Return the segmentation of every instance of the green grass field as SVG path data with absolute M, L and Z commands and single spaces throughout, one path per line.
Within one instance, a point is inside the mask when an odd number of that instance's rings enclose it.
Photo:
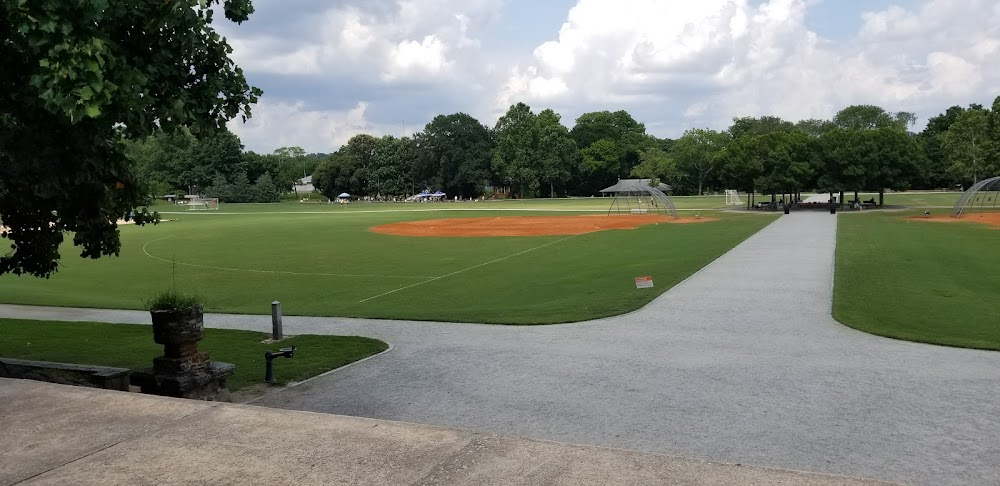
M 93 323 L 77 323 L 0 319 L 0 356 L 9 358 L 108 366 L 136 369 L 151 367 L 153 358 L 162 354 L 163 348 L 153 342 L 151 326 Z M 253 384 L 263 383 L 264 371 L 264 351 L 295 345 L 297 349 L 293 359 L 279 359 L 275 366 L 275 377 L 279 384 L 302 380 L 384 351 L 388 346 L 382 341 L 361 337 L 302 335 L 289 338 L 278 344 L 262 345 L 261 341 L 269 336 L 263 333 L 233 330 L 205 329 L 205 339 L 199 343 L 199 350 L 208 353 L 213 360 L 236 364 L 236 372 L 229 380 L 230 391 L 237 391 Z
M 282 211 L 300 213 L 315 213 L 402 210 L 431 210 L 441 208 L 473 210 L 526 210 L 600 212 L 608 210 L 612 202 L 612 198 L 588 198 L 532 199 L 493 200 L 477 202 L 409 203 L 371 203 L 358 200 L 345 206 L 315 202 L 305 203 L 290 201 L 273 204 L 252 204 L 222 205 L 221 212 L 232 213 L 262 212 L 269 213 Z M 901 192 L 885 194 L 886 205 L 899 205 L 917 207 L 952 207 L 961 193 L 951 192 Z M 703 196 L 675 196 L 671 198 L 677 208 L 682 211 L 695 211 L 727 208 L 724 195 L 707 195 Z M 185 207 L 161 202 L 154 208 L 162 212 L 187 212 Z M 872 193 L 859 193 L 859 197 L 865 200 L 878 195 Z M 769 200 L 770 195 L 755 195 L 757 201 Z M 845 193 L 846 199 L 853 199 L 853 193 Z M 746 203 L 747 195 L 741 193 L 740 198 Z
M 440 211 L 464 203 L 414 204 L 353 204 L 349 207 L 286 204 L 230 206 L 218 211 L 181 211 L 163 216 L 173 219 L 153 227 L 122 226 L 123 251 L 120 257 L 84 261 L 73 246 L 64 246 L 60 271 L 49 280 L 7 275 L 0 278 L 0 301 L 10 303 L 107 308 L 142 308 L 145 298 L 176 283 L 180 290 L 200 293 L 208 312 L 268 314 L 272 300 L 281 300 L 285 314 L 524 324 L 570 322 L 624 313 L 639 308 L 774 220 L 774 215 L 711 213 L 721 221 L 684 225 L 662 224 L 631 230 L 614 230 L 575 236 L 484 238 L 425 238 L 382 235 L 367 231 L 370 226 L 392 222 L 438 218 L 547 214 L 551 212 Z M 653 275 L 656 288 L 636 290 L 633 277 Z M 589 202 L 568 200 L 571 206 Z
M 903 217 L 922 213 L 872 213 L 843 214 L 839 217 L 834 300 L 834 317 L 844 324 L 866 332 L 901 339 L 963 347 L 1000 350 L 1000 311 L 995 304 L 1000 288 L 1000 250 L 1000 230 L 990 226 L 971 223 L 939 223 L 907 221 Z

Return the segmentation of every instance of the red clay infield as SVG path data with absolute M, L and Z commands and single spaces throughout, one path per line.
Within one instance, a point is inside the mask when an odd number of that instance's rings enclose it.
M 1000 212 L 987 212 L 985 213 L 972 213 L 964 214 L 959 218 L 954 218 L 950 216 L 914 216 L 905 219 L 916 221 L 939 222 L 945 223 L 966 222 L 970 222 L 990 225 L 995 227 L 1000 228 Z
M 645 225 L 663 223 L 699 223 L 715 221 L 714 218 L 675 218 L 659 215 L 574 215 L 572 216 L 518 216 L 475 218 L 460 218 L 438 219 L 396 223 L 371 227 L 370 231 L 377 233 L 405 236 L 469 237 L 538 236 L 549 235 L 573 235 L 615 229 L 632 229 Z

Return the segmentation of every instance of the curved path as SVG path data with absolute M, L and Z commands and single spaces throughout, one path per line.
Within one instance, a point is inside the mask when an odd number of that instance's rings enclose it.
M 885 339 L 843 327 L 830 317 L 836 219 L 820 212 L 786 215 L 636 313 L 586 323 L 528 327 L 296 317 L 285 317 L 286 332 L 356 334 L 381 338 L 394 344 L 394 351 L 256 401 L 268 406 L 460 427 L 503 434 L 665 453 L 706 459 L 926 484 L 1000 484 L 1000 353 L 949 348 Z M 13 317 L 147 323 L 148 313 L 0 306 L 0 314 Z M 261 316 L 206 315 L 208 326 L 269 330 L 269 318 Z

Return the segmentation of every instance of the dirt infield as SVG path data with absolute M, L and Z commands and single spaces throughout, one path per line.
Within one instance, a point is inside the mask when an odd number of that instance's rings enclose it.
M 575 215 L 573 216 L 514 216 L 479 218 L 459 218 L 439 219 L 396 223 L 371 227 L 370 231 L 377 233 L 404 236 L 473 237 L 572 235 L 615 229 L 634 229 L 640 226 L 662 223 L 684 224 L 715 221 L 715 218 L 672 218 L 660 215 Z
M 950 223 L 967 222 L 985 224 L 992 226 L 996 228 L 1000 228 L 1000 212 L 988 212 L 984 213 L 970 213 L 964 214 L 959 218 L 954 218 L 950 216 L 915 216 L 906 218 L 907 220 L 918 221 L 946 223 Z

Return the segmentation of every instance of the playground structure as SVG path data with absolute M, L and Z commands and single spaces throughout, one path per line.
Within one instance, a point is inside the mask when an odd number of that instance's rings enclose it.
M 953 209 L 952 216 L 958 219 L 965 212 L 972 210 L 983 209 L 996 209 L 998 200 L 1000 197 L 1000 177 L 994 177 L 980 181 L 972 186 L 960 196 Z
M 617 214 L 658 214 L 670 216 L 674 218 L 678 217 L 677 209 L 672 200 L 660 189 L 641 183 L 616 186 L 614 193 L 614 198 L 608 211 L 608 215 Z
M 731 206 L 735 205 L 736 206 L 744 204 L 744 203 L 741 199 L 737 190 L 725 190 L 726 202 L 726 206 Z

